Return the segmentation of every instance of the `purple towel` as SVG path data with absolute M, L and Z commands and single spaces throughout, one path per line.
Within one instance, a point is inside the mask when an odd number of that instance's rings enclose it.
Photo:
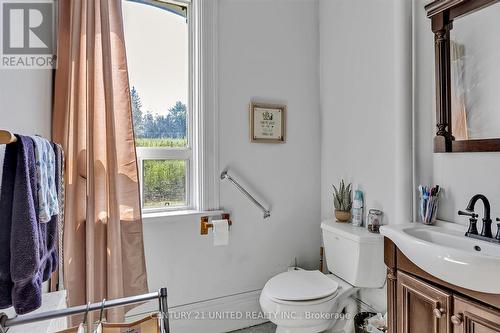
M 15 143 L 8 145 L 5 156 L 0 207 L 2 214 L 0 218 L 0 229 L 5 236 L 0 238 L 0 309 L 13 305 L 17 314 L 24 314 L 41 307 L 42 282 L 48 279 L 57 266 L 56 240 L 57 230 L 57 216 L 53 217 L 49 223 L 44 224 L 38 222 L 37 209 L 38 201 L 37 197 L 35 160 L 34 153 L 34 144 L 31 138 L 20 135 L 16 135 L 19 140 Z M 4 250 L 10 248 L 10 253 Z M 11 231 L 4 234 L 4 230 Z
M 12 197 L 14 190 L 14 186 L 17 163 L 17 144 L 10 144 L 6 146 L 5 151 L 2 178 L 2 183 L 0 197 L 0 272 L 0 310 L 12 306 L 12 300 L 11 293 L 13 286 L 10 269 L 10 244 L 12 213 Z

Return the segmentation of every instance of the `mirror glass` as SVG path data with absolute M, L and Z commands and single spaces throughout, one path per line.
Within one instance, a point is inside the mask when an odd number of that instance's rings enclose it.
M 451 32 L 451 44 L 450 48 L 451 66 L 452 132 L 456 140 L 500 138 L 500 12 L 500 2 L 455 20 Z

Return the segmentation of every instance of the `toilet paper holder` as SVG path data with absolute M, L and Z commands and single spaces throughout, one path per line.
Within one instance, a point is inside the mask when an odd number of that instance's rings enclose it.
M 210 228 L 213 228 L 213 224 L 211 223 L 209 223 L 209 217 L 207 216 L 203 216 L 202 218 L 201 216 L 200 227 L 200 234 L 203 235 L 208 235 L 208 232 Z M 230 219 L 230 214 L 224 213 L 226 214 L 221 214 L 221 218 L 224 220 L 228 219 L 228 223 L 231 227 L 232 224 L 232 222 Z

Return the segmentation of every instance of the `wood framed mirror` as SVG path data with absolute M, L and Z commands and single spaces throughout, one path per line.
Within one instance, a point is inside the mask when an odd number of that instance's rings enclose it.
M 498 38 L 500 31 L 500 0 L 436 0 L 426 5 L 427 16 L 431 19 L 431 27 L 435 37 L 435 72 L 436 94 L 436 133 L 434 141 L 434 153 L 459 152 L 500 152 L 500 42 Z

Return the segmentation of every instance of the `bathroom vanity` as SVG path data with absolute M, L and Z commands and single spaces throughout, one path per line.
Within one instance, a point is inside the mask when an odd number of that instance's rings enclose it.
M 412 224 L 407 226 L 383 227 L 382 232 L 384 236 L 384 259 L 387 269 L 388 311 L 388 324 L 390 333 L 474 333 L 500 333 L 500 294 L 497 290 L 500 280 L 500 276 L 495 274 L 500 267 L 500 249 L 491 248 L 487 246 L 500 246 L 467 239 L 457 231 L 438 227 L 432 227 Z M 491 274 L 496 281 L 495 285 L 490 285 L 492 280 L 483 280 Z M 477 251 L 478 246 L 484 246 L 484 255 Z M 492 262 L 481 262 L 481 258 Z M 475 284 L 473 280 L 479 280 L 480 284 Z M 452 242 L 455 237 L 462 237 Z M 475 268 L 473 262 L 478 261 Z M 455 278 L 454 283 L 449 281 Z M 428 271 L 437 272 L 433 274 Z

